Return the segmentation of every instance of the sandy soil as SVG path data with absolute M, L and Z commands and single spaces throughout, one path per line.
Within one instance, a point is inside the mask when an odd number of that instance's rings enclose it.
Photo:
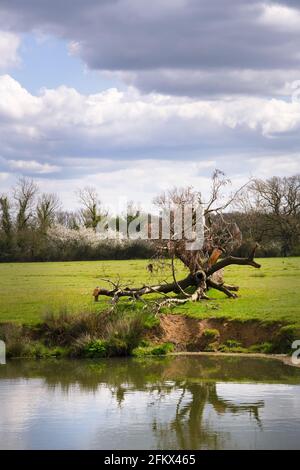
M 151 340 L 155 342 L 172 342 L 175 346 L 176 351 L 202 351 L 208 343 L 216 340 L 221 344 L 228 340 L 234 340 L 239 342 L 242 346 L 247 348 L 255 344 L 259 344 L 273 341 L 279 329 L 282 325 L 278 323 L 269 324 L 267 325 L 255 320 L 246 322 L 234 321 L 230 321 L 225 319 L 215 318 L 201 320 L 182 315 L 166 315 L 160 316 L 160 326 L 152 334 Z M 216 339 L 208 339 L 203 333 L 208 329 L 218 330 L 219 333 Z

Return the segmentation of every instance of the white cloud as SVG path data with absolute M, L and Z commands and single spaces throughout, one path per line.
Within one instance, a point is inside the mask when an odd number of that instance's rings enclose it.
M 267 178 L 272 175 L 277 176 L 290 176 L 299 173 L 300 169 L 300 152 L 295 154 L 289 155 L 279 155 L 276 157 L 272 157 L 250 158 L 248 161 L 256 175 L 258 175 L 262 178 Z
M 20 60 L 18 54 L 18 49 L 20 45 L 20 38 L 16 34 L 9 32 L 0 31 L 0 69 L 4 70 L 18 65 Z
M 40 109 L 40 100 L 36 97 L 33 96 L 9 75 L 8 74 L 0 76 L 0 121 L 2 116 L 15 121 L 16 122 L 29 116 L 36 115 Z
M 55 89 L 42 89 L 39 96 L 33 96 L 9 75 L 0 76 L 0 119 L 10 119 L 15 131 L 25 136 L 47 140 L 52 139 L 58 148 L 64 141 L 77 140 L 78 135 L 83 142 L 105 143 L 110 149 L 125 142 L 128 146 L 146 145 L 156 139 L 156 144 L 163 144 L 172 140 L 188 143 L 186 139 L 194 135 L 242 127 L 252 130 L 256 129 L 261 135 L 268 136 L 296 130 L 300 124 L 300 103 L 276 99 L 243 97 L 215 100 L 205 100 L 173 97 L 159 94 L 142 94 L 133 88 L 122 91 L 112 88 L 97 94 L 85 95 L 78 93 L 75 89 L 62 86 Z
M 34 96 L 8 75 L 0 76 L 0 135 L 1 147 L 0 172 L 20 174 L 43 178 L 43 189 L 48 184 L 51 191 L 57 189 L 72 206 L 70 193 L 77 186 L 94 184 L 99 187 L 107 202 L 120 195 L 143 201 L 149 201 L 156 193 L 173 185 L 207 185 L 210 174 L 215 167 L 223 169 L 235 180 L 236 186 L 251 174 L 263 174 L 270 177 L 275 172 L 285 174 L 291 169 L 296 173 L 299 160 L 294 148 L 299 147 L 300 103 L 278 99 L 239 97 L 229 99 L 207 100 L 168 96 L 155 93 L 143 94 L 132 88 L 122 91 L 112 88 L 97 94 L 84 95 L 72 88 L 43 89 L 38 96 Z
M 272 5 L 264 4 L 260 20 L 263 24 L 274 27 L 279 30 L 284 31 L 295 31 L 299 32 L 300 26 L 300 14 L 299 10 L 284 5 L 278 4 L 274 4 Z
M 118 212 L 118 209 L 124 209 L 126 200 L 128 201 L 133 200 L 142 204 L 145 210 L 150 209 L 154 197 L 161 192 L 174 186 L 193 186 L 204 193 L 207 192 L 210 185 L 210 176 L 216 165 L 216 161 L 191 162 L 187 164 L 183 161 L 174 162 L 166 160 L 156 161 L 151 159 L 149 160 L 142 160 L 119 162 L 109 171 L 101 171 L 101 165 L 98 165 L 98 171 L 95 167 L 92 174 L 72 179 L 55 180 L 55 189 L 60 195 L 64 203 L 65 207 L 71 209 L 76 207 L 77 203 L 75 192 L 76 188 L 87 186 L 92 186 L 98 189 L 101 199 L 107 208 L 113 213 Z M 43 180 L 39 180 L 43 186 L 43 190 L 53 192 L 53 180 Z M 233 183 L 239 185 L 239 180 Z
M 27 172 L 39 174 L 44 174 L 55 173 L 59 171 L 61 169 L 57 166 L 48 164 L 49 163 L 40 163 L 36 161 L 30 160 L 32 161 L 16 160 L 9 160 L 8 165 L 11 170 L 14 170 L 26 173 Z

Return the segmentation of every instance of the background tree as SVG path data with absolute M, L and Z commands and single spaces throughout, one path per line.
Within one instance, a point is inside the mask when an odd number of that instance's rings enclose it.
M 2 195 L 0 198 L 0 224 L 2 236 L 0 239 L 1 250 L 5 258 L 8 258 L 12 254 L 14 239 L 13 229 L 13 225 L 11 213 L 11 204 L 7 195 Z
M 85 187 L 81 192 L 80 207 L 70 210 L 62 209 L 56 194 L 40 194 L 37 186 L 32 180 L 21 178 L 9 193 L 0 196 L 0 261 L 86 260 L 111 259 L 151 258 L 152 272 L 164 277 L 166 269 L 172 270 L 172 263 L 176 257 L 183 263 L 189 272 L 205 271 L 220 258 L 231 256 L 247 258 L 254 246 L 258 243 L 257 256 L 300 255 L 299 194 L 299 175 L 287 178 L 271 178 L 267 180 L 253 180 L 245 187 L 234 193 L 230 194 L 230 183 L 223 173 L 217 170 L 213 174 L 210 191 L 202 194 L 190 187 L 169 189 L 155 199 L 157 210 L 148 217 L 148 234 L 150 235 L 155 226 L 161 226 L 163 213 L 175 206 L 181 207 L 183 212 L 186 204 L 203 204 L 205 211 L 205 242 L 201 250 L 190 251 L 185 249 L 186 238 L 181 240 L 176 237 L 176 229 L 172 215 L 170 221 L 170 237 L 164 241 L 160 234 L 157 240 L 126 240 L 126 232 L 117 244 L 105 239 L 97 240 L 95 227 L 107 214 L 95 189 Z M 117 226 L 128 232 L 128 226 L 135 228 L 139 238 L 139 220 L 147 219 L 140 206 L 131 201 L 128 206 L 126 215 L 120 214 L 109 215 L 109 219 L 115 220 Z M 215 282 L 222 285 L 224 272 L 220 269 L 213 274 L 208 283 Z M 73 243 L 66 242 L 66 232 L 69 239 L 73 239 Z M 196 223 L 196 211 L 193 216 L 193 223 Z M 63 239 L 64 249 L 60 248 Z
M 77 191 L 78 200 L 82 207 L 80 210 L 80 212 L 83 223 L 86 228 L 92 228 L 95 230 L 98 224 L 101 220 L 107 213 L 102 206 L 99 196 L 95 188 L 91 187 L 86 187 Z
M 16 220 L 16 224 L 17 232 L 21 232 L 28 227 L 33 217 L 33 210 L 35 198 L 37 194 L 38 190 L 38 186 L 31 180 L 25 178 L 21 178 L 18 182 L 16 186 L 13 191 L 13 196 L 15 200 L 17 213 Z
M 35 202 L 38 191 L 38 187 L 32 179 L 21 178 L 17 183 L 13 191 L 13 197 L 15 201 L 16 217 L 15 223 L 16 231 L 15 237 L 16 239 L 16 255 L 20 257 L 23 261 L 34 257 L 35 235 L 34 231 L 35 213 Z
M 60 201 L 57 195 L 52 193 L 44 193 L 39 197 L 36 209 L 36 214 L 38 226 L 39 230 L 46 235 L 48 228 L 52 226 L 55 222 L 57 213 L 61 207 Z
M 56 220 L 57 224 L 65 227 L 72 230 L 78 230 L 80 227 L 82 221 L 81 219 L 81 215 L 79 211 L 58 210 L 56 214 Z
M 249 227 L 252 227 L 253 233 L 259 243 L 264 242 L 269 244 L 272 240 L 279 243 L 282 256 L 289 256 L 299 244 L 300 224 L 300 175 L 296 175 L 291 177 L 273 177 L 266 180 L 256 179 L 251 183 L 243 194 L 239 201 L 240 208 L 247 218 Z

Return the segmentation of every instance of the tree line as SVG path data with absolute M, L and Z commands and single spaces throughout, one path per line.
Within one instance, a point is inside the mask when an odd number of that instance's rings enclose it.
M 77 191 L 78 209 L 73 211 L 65 210 L 56 194 L 42 192 L 33 180 L 21 178 L 8 194 L 0 194 L 0 261 L 46 261 L 151 258 L 155 252 L 153 244 L 145 240 L 110 240 L 100 239 L 96 232 L 96 227 L 108 214 L 95 188 L 87 187 Z M 290 177 L 273 177 L 265 180 L 259 179 L 252 180 L 232 197 L 229 206 L 223 214 L 224 220 L 236 225 L 242 235 L 242 241 L 234 254 L 238 256 L 245 256 L 253 244 L 258 243 L 257 256 L 300 256 L 300 174 Z M 140 209 L 132 203 L 128 207 L 126 224 L 140 215 Z M 116 218 L 116 226 L 124 214 L 119 214 Z M 205 194 L 200 197 L 205 198 Z

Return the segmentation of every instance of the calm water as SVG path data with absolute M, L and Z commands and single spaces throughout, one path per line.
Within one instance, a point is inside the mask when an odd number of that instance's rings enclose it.
M 300 370 L 268 359 L 229 357 L 212 357 L 180 356 L 161 359 L 117 359 L 93 361 L 12 361 L 5 366 L 0 366 L 0 449 L 179 449 L 300 448 Z

